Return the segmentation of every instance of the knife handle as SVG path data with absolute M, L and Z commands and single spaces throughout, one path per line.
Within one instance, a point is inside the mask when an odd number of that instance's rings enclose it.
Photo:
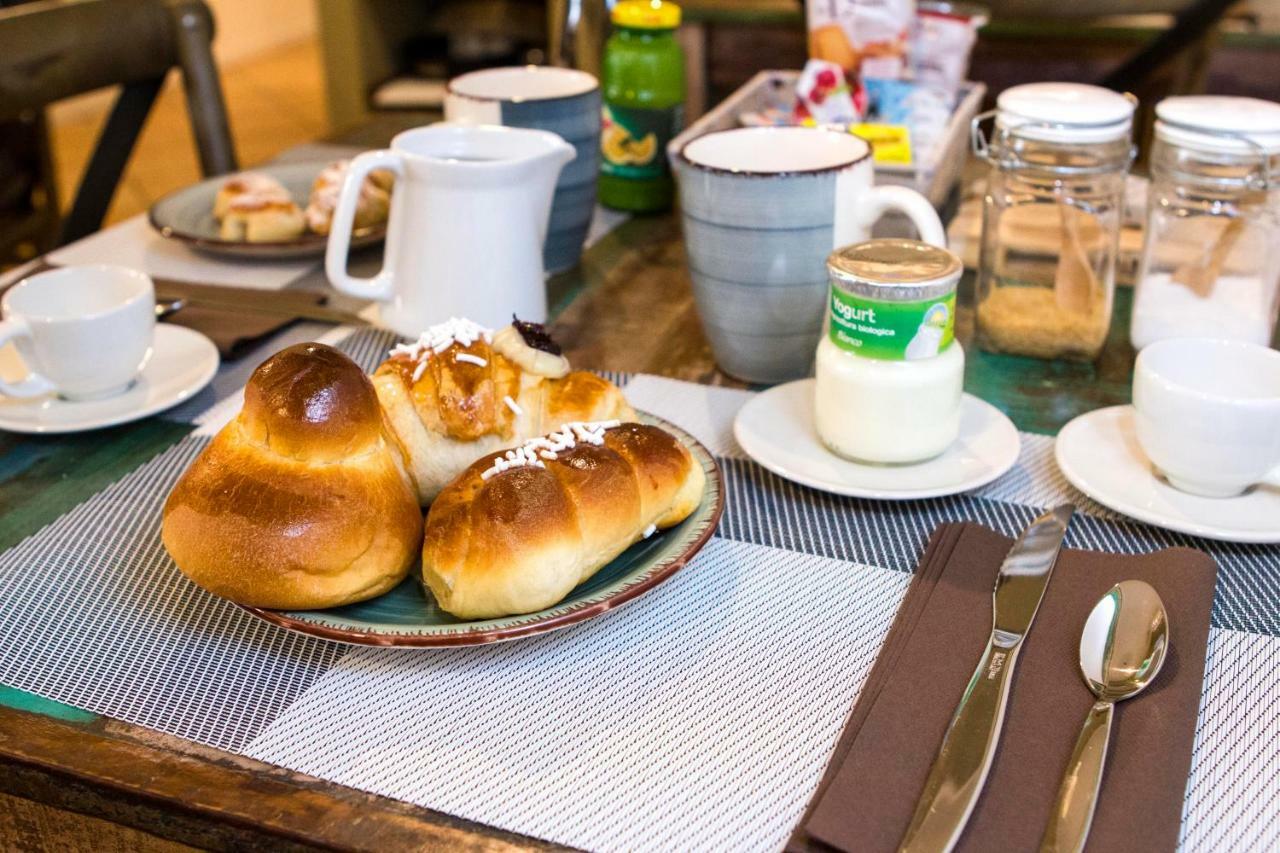
M 1059 790 L 1057 800 L 1040 846 L 1041 853 L 1076 853 L 1082 851 L 1089 832 L 1095 809 L 1108 748 L 1114 704 L 1106 701 L 1098 701 L 1092 707 L 1080 733 Z
M 1014 666 L 1021 644 L 1002 645 L 994 635 L 970 680 L 945 735 L 900 849 L 904 853 L 933 853 L 951 850 L 958 840 L 973 810 L 989 772 L 1002 725 Z

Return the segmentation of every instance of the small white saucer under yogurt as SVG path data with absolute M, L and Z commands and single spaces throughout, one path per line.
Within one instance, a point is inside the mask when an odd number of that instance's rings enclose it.
M 968 393 L 961 398 L 958 436 L 939 456 L 913 464 L 870 464 L 843 459 L 826 448 L 819 439 L 813 421 L 814 379 L 784 383 L 756 396 L 739 411 L 734 426 L 735 437 L 742 450 L 763 467 L 784 478 L 812 488 L 841 495 L 884 500 L 909 500 L 946 496 L 976 489 L 999 478 L 1015 464 L 1021 448 L 1017 429 L 1001 411 Z
M 999 477 L 1015 463 L 1021 447 L 1015 426 L 997 409 L 963 392 L 964 352 L 954 337 L 956 287 L 963 268 L 958 258 L 947 250 L 913 240 L 876 239 L 838 249 L 826 260 L 830 282 L 827 329 L 817 348 L 814 379 L 790 383 L 762 394 L 741 409 L 734 426 L 739 445 L 767 469 L 804 485 L 841 494 L 882 499 L 912 499 L 948 495 L 979 487 Z

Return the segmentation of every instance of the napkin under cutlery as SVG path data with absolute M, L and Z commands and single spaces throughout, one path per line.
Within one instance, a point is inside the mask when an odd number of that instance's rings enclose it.
M 1087 850 L 1170 851 L 1176 848 L 1202 685 L 1210 614 L 1217 569 L 1211 556 L 1191 549 L 1178 548 L 1137 556 L 1064 549 L 1022 652 L 1013 683 L 1002 736 L 984 791 L 958 844 L 957 851 L 1037 850 L 1082 720 L 1095 700 L 1078 673 L 1079 634 L 1093 605 L 1114 583 L 1131 578 L 1148 581 L 1165 601 L 1171 632 L 1170 654 L 1160 675 L 1147 691 L 1117 708 L 1111 750 Z M 994 579 L 1013 541 L 978 524 L 943 524 L 933 534 L 876 663 L 868 677 L 816 793 L 789 844 L 788 850 L 893 851 L 903 838 L 940 742 L 990 633 Z

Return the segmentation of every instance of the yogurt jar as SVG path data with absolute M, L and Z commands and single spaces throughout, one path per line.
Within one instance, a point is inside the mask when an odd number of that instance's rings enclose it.
M 907 464 L 925 460 L 945 452 L 959 434 L 964 365 L 963 349 L 954 339 L 957 284 L 963 268 L 960 259 L 947 250 L 914 240 L 876 239 L 835 250 L 826 260 L 830 282 L 828 328 L 816 351 L 815 425 L 822 443 L 835 454 L 854 461 L 887 464 Z

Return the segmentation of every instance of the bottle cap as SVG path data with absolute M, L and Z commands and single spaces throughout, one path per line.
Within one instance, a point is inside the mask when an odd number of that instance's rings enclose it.
M 621 0 L 613 9 L 611 17 L 613 23 L 620 26 L 637 29 L 674 29 L 679 26 L 681 19 L 681 10 L 678 5 L 660 0 Z

